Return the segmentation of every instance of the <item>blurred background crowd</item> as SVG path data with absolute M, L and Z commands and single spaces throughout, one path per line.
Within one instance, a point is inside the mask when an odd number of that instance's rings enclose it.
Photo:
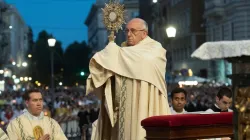
M 91 128 L 91 124 L 97 119 L 99 110 L 99 101 L 96 97 L 92 95 L 86 96 L 84 90 L 60 89 L 55 91 L 55 97 L 54 95 L 55 100 L 53 103 L 51 99 L 53 98 L 48 90 L 40 89 L 43 95 L 44 101 L 44 115 L 54 118 L 59 123 L 63 130 L 66 136 L 70 139 L 79 139 L 83 135 L 86 137 L 90 137 Z M 11 92 L 6 90 L 5 92 L 1 92 L 0 99 L 0 115 L 1 129 L 5 130 L 9 122 L 13 119 L 17 117 L 22 114 L 25 107 L 25 102 L 22 97 L 24 92 L 20 91 L 15 91 Z
M 100 101 L 93 94 L 85 95 L 85 89 L 56 89 L 54 97 L 50 93 L 50 91 L 44 89 L 40 89 L 43 94 L 44 102 L 44 115 L 51 117 L 58 121 L 67 137 L 70 139 L 79 139 L 82 137 L 87 140 L 90 139 L 91 133 L 91 125 L 98 117 Z M 187 99 L 187 103 L 184 109 L 189 112 L 201 111 L 205 111 L 215 103 L 215 97 L 218 91 L 220 86 L 204 84 L 199 86 L 187 86 L 183 87 L 188 93 Z M 1 110 L 0 125 L 2 129 L 6 129 L 8 122 L 20 115 L 25 107 L 25 102 L 23 101 L 22 94 L 25 92 L 19 91 L 7 91 L 1 92 L 0 99 L 0 108 Z M 169 96 L 168 98 L 170 107 L 171 105 L 171 100 L 170 93 L 172 89 L 177 86 L 168 87 Z M 52 102 L 52 98 L 55 98 L 55 102 Z

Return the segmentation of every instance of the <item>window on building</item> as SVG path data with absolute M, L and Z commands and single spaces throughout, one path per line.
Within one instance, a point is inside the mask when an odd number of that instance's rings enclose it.
M 167 20 L 167 13 L 166 6 L 164 6 L 162 10 L 162 14 L 165 19 Z
M 185 46 L 184 53 L 185 51 L 185 59 L 187 59 L 189 55 L 188 48 L 188 46 Z
M 172 0 L 171 2 L 171 6 L 173 6 L 175 4 L 175 0 Z
M 216 28 L 213 28 L 212 35 L 213 33 L 212 37 L 212 41 L 216 41 Z
M 189 27 L 190 25 L 190 9 L 188 9 L 186 13 L 187 26 Z
M 133 12 L 131 14 L 132 19 L 133 18 L 135 18 L 139 16 L 139 12 L 137 11 Z
M 231 39 L 234 40 L 235 39 L 234 32 L 234 23 L 232 21 L 231 26 Z
M 183 48 L 181 49 L 182 53 L 182 60 L 186 59 L 186 53 L 185 48 Z
M 208 78 L 208 73 L 207 69 L 200 69 L 200 77 L 204 78 Z
M 222 25 L 221 28 L 221 40 L 224 40 L 224 25 Z

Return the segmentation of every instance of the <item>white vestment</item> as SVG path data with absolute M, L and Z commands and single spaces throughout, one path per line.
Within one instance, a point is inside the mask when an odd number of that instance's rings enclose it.
M 9 139 L 5 132 L 0 128 L 0 140 L 9 140 Z
M 204 112 L 212 112 L 210 113 L 214 112 L 211 108 L 208 109 Z M 216 104 L 213 105 L 217 108 L 220 109 L 218 105 Z M 233 110 L 232 109 L 228 109 L 228 112 L 233 112 Z
M 187 113 L 185 109 L 183 107 L 183 111 L 181 112 L 176 112 L 173 107 L 170 107 L 171 113 L 172 115 L 183 114 Z
M 33 133 L 33 128 L 37 127 L 35 126 L 39 126 L 43 129 L 44 135 L 49 133 L 50 137 L 50 140 L 67 140 L 61 128 L 57 122 L 53 119 L 46 116 L 44 116 L 43 111 L 39 117 L 36 117 L 32 115 L 26 110 L 23 114 L 18 117 L 10 122 L 7 128 L 7 132 L 10 139 L 11 140 L 35 140 Z
M 141 121 L 146 118 L 151 116 L 171 114 L 167 100 L 166 91 L 165 75 L 166 61 L 166 50 L 162 47 L 160 43 L 148 37 L 147 37 L 138 44 L 130 47 L 119 47 L 113 42 L 109 43 L 106 48 L 94 55 L 90 62 L 90 75 L 87 81 L 87 94 L 91 92 L 95 93 L 102 101 L 98 120 L 93 124 L 92 140 L 143 140 L 146 135 L 145 131 L 141 125 Z

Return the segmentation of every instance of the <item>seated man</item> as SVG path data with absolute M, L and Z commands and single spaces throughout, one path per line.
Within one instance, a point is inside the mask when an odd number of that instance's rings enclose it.
M 216 102 L 212 107 L 205 111 L 208 112 L 232 112 L 232 110 L 228 108 L 231 106 L 232 102 L 232 93 L 231 89 L 230 89 L 226 87 L 222 87 L 218 92 L 216 98 Z
M 174 88 L 176 89 L 172 90 L 171 94 L 171 98 L 172 106 L 170 109 L 171 110 L 171 114 L 175 115 L 176 114 L 182 114 L 186 113 L 186 112 L 184 108 L 186 104 L 186 101 L 187 93 L 184 89 L 180 88 Z
M 44 116 L 43 109 L 43 97 L 40 91 L 35 89 L 27 90 L 23 97 L 24 98 L 27 109 L 25 109 L 23 114 L 18 117 L 10 122 L 7 128 L 7 132 L 10 139 L 13 140 L 26 140 L 30 139 L 34 140 L 48 140 L 52 139 L 57 140 L 67 140 L 67 139 L 58 123 L 53 119 L 46 116 Z
M 208 112 L 232 112 L 232 110 L 228 108 L 231 106 L 232 102 L 232 94 L 233 94 L 231 90 L 232 89 L 230 89 L 226 87 L 222 87 L 218 92 L 216 98 L 216 102 L 212 107 L 205 111 Z M 215 138 L 213 139 L 205 139 L 208 140 L 230 140 L 230 138 Z
M 0 140 L 9 140 L 9 139 L 5 132 L 0 128 Z

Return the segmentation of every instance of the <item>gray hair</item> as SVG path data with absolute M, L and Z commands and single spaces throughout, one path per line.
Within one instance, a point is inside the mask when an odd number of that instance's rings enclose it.
M 146 30 L 148 33 L 148 25 L 146 21 L 145 20 L 141 20 L 143 21 L 143 24 L 144 28 L 143 26 L 144 30 Z

